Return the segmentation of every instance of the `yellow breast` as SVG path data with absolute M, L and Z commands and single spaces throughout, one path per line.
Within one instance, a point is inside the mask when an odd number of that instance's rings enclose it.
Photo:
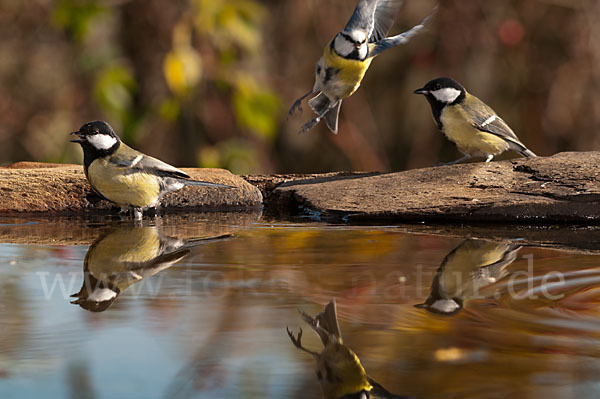
M 155 206 L 159 196 L 160 188 L 157 177 L 154 175 L 121 167 L 110 163 L 105 159 L 97 159 L 89 165 L 87 173 L 88 179 L 91 185 L 103 196 L 121 207 L 128 206 L 143 207 L 141 208 Z
M 443 131 L 446 136 L 457 145 L 458 149 L 464 154 L 469 154 L 475 156 L 498 155 L 508 149 L 508 143 L 496 135 L 480 131 L 473 126 L 470 118 L 460 106 L 446 106 L 439 117 L 443 125 Z
M 337 54 L 329 44 L 325 49 L 323 56 L 324 63 L 328 67 L 339 71 L 335 77 L 325 85 L 327 86 L 323 89 L 330 98 L 334 97 L 343 98 L 350 97 L 358 88 L 373 58 L 369 58 L 364 61 L 345 59 Z
M 368 382 L 366 373 L 360 361 L 354 352 L 343 344 L 333 343 L 328 343 L 321 353 L 317 361 L 317 367 L 322 376 L 321 382 L 324 398 L 328 399 L 339 398 L 354 393 L 361 392 L 362 390 L 369 391 L 374 387 Z
M 88 262 L 88 269 L 96 278 L 105 280 L 110 276 L 127 270 L 133 264 L 142 264 L 150 261 L 160 255 L 160 238 L 156 227 L 145 227 L 141 228 L 125 228 L 116 230 L 111 232 L 92 246 L 85 257 Z

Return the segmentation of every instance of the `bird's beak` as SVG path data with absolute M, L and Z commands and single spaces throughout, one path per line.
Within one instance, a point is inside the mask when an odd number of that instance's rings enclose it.
M 413 91 L 414 94 L 421 94 L 425 95 L 429 93 L 429 91 L 423 88 L 421 88 Z
M 71 140 L 71 142 L 76 143 L 81 143 L 85 141 L 85 140 L 81 138 L 81 133 L 78 131 L 70 133 L 70 135 L 74 135 L 78 136 L 78 138 L 73 140 Z
M 427 304 L 425 303 L 420 303 L 422 304 L 418 304 L 412 305 L 416 308 L 421 309 L 425 308 L 425 309 L 427 308 Z

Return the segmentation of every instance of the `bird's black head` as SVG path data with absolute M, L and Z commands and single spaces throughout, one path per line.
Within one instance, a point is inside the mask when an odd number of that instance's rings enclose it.
M 78 305 L 84 309 L 93 312 L 102 312 L 109 308 L 120 294 L 120 289 L 112 283 L 99 280 L 88 271 L 84 271 L 84 279 L 82 287 L 78 293 L 71 295 L 72 298 L 77 298 L 70 303 Z
M 466 90 L 461 84 L 450 78 L 442 77 L 430 81 L 423 87 L 414 91 L 415 94 L 422 94 L 426 96 L 428 100 L 436 101 L 444 105 L 459 103 L 464 100 L 466 94 Z
M 70 141 L 81 145 L 84 152 L 85 163 L 89 165 L 94 159 L 113 154 L 119 147 L 121 141 L 109 124 L 103 121 L 93 121 L 85 124 L 76 132 L 71 133 L 71 135 L 76 135 L 78 138 Z
M 437 123 L 440 130 L 442 126 L 440 119 L 441 113 L 444 107 L 460 103 L 466 98 L 466 91 L 462 85 L 451 78 L 442 77 L 433 80 L 429 82 L 423 87 L 414 91 L 415 94 L 421 94 L 425 96 L 431 107 L 434 118 Z

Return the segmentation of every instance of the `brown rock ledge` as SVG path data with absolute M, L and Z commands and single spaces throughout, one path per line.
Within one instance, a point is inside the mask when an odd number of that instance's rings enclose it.
M 82 165 L 47 164 L 28 162 L 20 162 L 0 169 L 0 213 L 33 213 L 42 212 L 55 214 L 106 211 L 113 207 L 109 202 L 101 199 L 93 193 L 84 175 Z M 236 187 L 232 189 L 225 189 L 191 186 L 165 196 L 162 201 L 161 212 L 176 210 L 241 210 L 262 208 L 262 195 L 258 189 L 241 178 L 224 169 L 183 169 L 194 179 L 224 184 Z
M 476 163 L 419 169 L 393 173 L 373 173 L 343 172 L 324 174 L 296 175 L 248 176 L 242 178 L 222 169 L 185 169 L 193 178 L 232 185 L 234 190 L 194 187 L 189 187 L 166 196 L 163 201 L 163 212 L 174 210 L 196 211 L 201 210 L 239 210 L 262 207 L 263 202 L 269 214 L 279 217 L 287 217 L 300 214 L 327 221 L 373 222 L 488 223 L 552 224 L 556 223 L 597 224 L 600 220 L 600 152 L 572 152 L 543 157 L 486 163 Z M 68 214 L 108 210 L 112 205 L 92 194 L 81 166 L 31 163 L 19 163 L 0 169 L 0 213 L 32 212 L 61 213 Z
M 434 222 L 438 223 L 457 222 L 491 222 L 536 224 L 569 223 L 596 224 L 600 219 L 600 184 L 599 177 L 600 152 L 559 153 L 553 156 L 484 163 L 475 163 L 411 170 L 397 173 L 320 177 L 282 183 L 272 190 L 267 208 L 286 212 L 283 204 L 288 204 L 287 212 L 300 209 L 318 219 L 351 221 Z

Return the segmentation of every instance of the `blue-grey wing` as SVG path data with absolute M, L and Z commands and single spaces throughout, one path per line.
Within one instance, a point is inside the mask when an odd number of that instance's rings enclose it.
M 349 31 L 355 29 L 360 29 L 367 33 L 370 42 L 376 42 L 386 37 L 389 30 L 393 24 L 396 15 L 404 0 L 360 0 L 354 11 L 352 16 L 344 30 Z
M 369 56 L 373 57 L 377 55 L 390 48 L 403 44 L 407 43 L 410 39 L 422 31 L 425 27 L 429 21 L 435 14 L 438 8 L 437 4 L 433 9 L 421 22 L 410 29 L 400 34 L 390 37 L 385 37 L 378 41 L 370 44 Z

